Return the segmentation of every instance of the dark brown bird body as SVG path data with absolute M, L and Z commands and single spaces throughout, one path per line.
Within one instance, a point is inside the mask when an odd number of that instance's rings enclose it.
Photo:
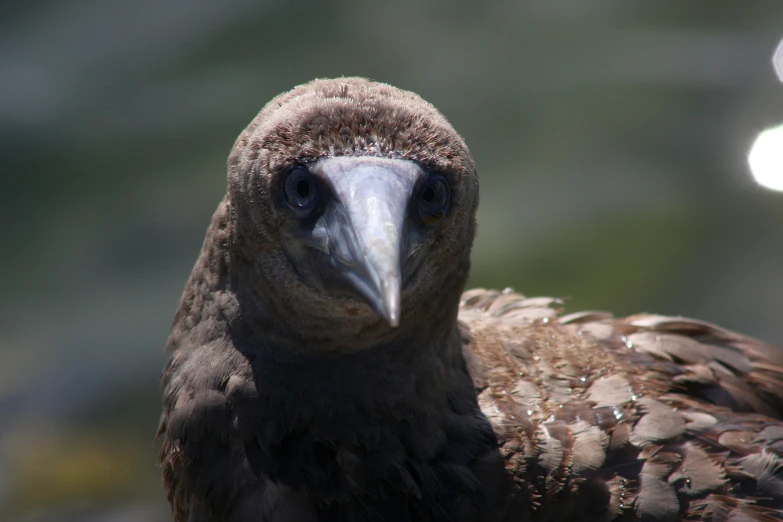
M 461 138 L 432 106 L 410 93 L 360 79 L 318 80 L 273 99 L 238 139 L 229 159 L 229 192 L 215 214 L 176 315 L 168 346 L 172 356 L 163 374 L 160 463 L 176 521 L 307 521 L 744 520 L 783 520 L 783 350 L 700 321 L 648 315 L 617 319 L 603 313 L 560 315 L 557 300 L 484 290 L 462 292 L 468 273 L 478 195 L 474 163 Z

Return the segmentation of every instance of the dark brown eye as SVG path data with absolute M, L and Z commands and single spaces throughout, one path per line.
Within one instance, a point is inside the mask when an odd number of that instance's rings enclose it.
M 295 165 L 286 172 L 283 187 L 283 193 L 284 199 L 289 208 L 293 211 L 300 217 L 308 215 L 318 202 L 319 196 L 318 186 L 314 178 L 307 168 L 301 165 Z
M 419 193 L 419 213 L 422 220 L 425 224 L 432 224 L 440 220 L 446 216 L 448 212 L 450 204 L 450 188 L 446 179 L 439 175 L 433 174 L 427 182 L 421 189 Z

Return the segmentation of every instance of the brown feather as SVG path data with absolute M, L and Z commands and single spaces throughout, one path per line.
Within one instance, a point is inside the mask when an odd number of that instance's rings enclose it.
M 526 416 L 537 428 L 539 446 L 510 444 L 517 434 L 508 427 L 498 434 L 506 460 L 519 462 L 514 476 L 530 488 L 532 466 L 539 465 L 548 479 L 531 493 L 539 500 L 531 513 L 549 521 L 553 513 L 547 503 L 575 493 L 586 480 L 600 480 L 606 495 L 593 495 L 592 509 L 603 509 L 605 520 L 632 518 L 650 520 L 709 519 L 783 520 L 781 454 L 783 435 L 780 409 L 774 409 L 783 394 L 778 354 L 762 343 L 701 321 L 645 315 L 616 320 L 607 314 L 587 312 L 558 317 L 560 304 L 557 300 L 526 298 L 517 294 L 472 290 L 463 296 L 460 316 L 471 339 L 465 345 L 466 358 L 477 358 L 492 369 L 485 384 L 501 396 L 506 389 L 527 406 Z M 513 318 L 513 294 L 520 302 L 550 306 L 550 311 L 536 311 L 536 318 Z M 521 461 L 507 453 L 525 447 Z
M 370 520 L 492 522 L 556 521 L 783 520 L 783 349 L 702 321 L 644 313 L 620 319 L 601 311 L 563 314 L 560 299 L 481 289 L 461 293 L 468 277 L 478 201 L 478 176 L 465 142 L 434 107 L 410 92 L 359 78 L 311 81 L 271 100 L 239 136 L 228 159 L 228 191 L 215 213 L 178 308 L 167 345 L 171 357 L 162 375 L 163 410 L 157 434 L 163 439 L 158 461 L 176 522 L 341 521 Z M 299 240 L 303 226 L 279 202 L 286 169 L 344 156 L 402 160 L 443 176 L 450 186 L 451 208 L 440 224 L 421 231 L 427 252 L 402 290 L 399 323 L 395 328 L 358 297 L 331 292 L 303 276 L 296 261 L 304 248 Z

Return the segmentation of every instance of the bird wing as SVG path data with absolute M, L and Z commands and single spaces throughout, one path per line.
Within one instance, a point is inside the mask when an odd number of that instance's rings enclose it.
M 481 409 L 493 425 L 505 465 L 517 488 L 516 512 L 541 520 L 690 520 L 783 520 L 783 349 L 694 319 L 643 314 L 618 319 L 603 311 L 561 315 L 560 301 L 552 298 L 528 298 L 510 291 L 475 290 L 466 292 L 461 299 L 460 318 L 466 361 L 475 385 Z

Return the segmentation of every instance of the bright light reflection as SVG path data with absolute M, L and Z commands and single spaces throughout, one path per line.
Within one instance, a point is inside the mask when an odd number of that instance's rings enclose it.
M 778 45 L 773 54 L 772 63 L 779 80 L 783 83 L 783 40 L 781 40 Z
M 783 124 L 763 131 L 759 134 L 750 149 L 748 156 L 748 161 L 753 177 L 758 184 L 766 188 L 778 191 L 783 191 Z

